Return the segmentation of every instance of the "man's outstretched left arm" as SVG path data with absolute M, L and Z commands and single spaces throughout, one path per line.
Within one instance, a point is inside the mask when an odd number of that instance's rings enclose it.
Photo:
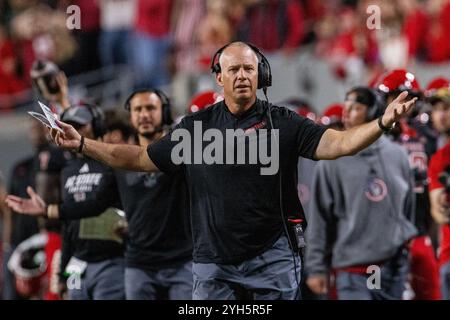
M 331 129 L 326 130 L 321 139 L 315 153 L 315 158 L 319 160 L 330 160 L 349 155 L 353 155 L 369 146 L 381 136 L 383 132 L 378 123 L 378 119 L 372 121 L 350 129 L 342 131 Z M 408 94 L 405 90 L 394 101 L 389 104 L 384 113 L 381 121 L 383 126 L 390 128 L 401 118 L 406 116 L 408 112 L 413 106 L 417 98 L 405 101 Z

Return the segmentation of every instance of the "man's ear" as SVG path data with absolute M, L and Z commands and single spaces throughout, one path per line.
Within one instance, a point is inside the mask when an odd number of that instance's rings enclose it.
M 216 80 L 217 84 L 221 87 L 223 87 L 222 76 L 221 72 L 220 72 L 216 74 Z

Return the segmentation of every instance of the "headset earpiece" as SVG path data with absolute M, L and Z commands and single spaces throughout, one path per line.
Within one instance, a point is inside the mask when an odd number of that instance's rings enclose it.
M 258 57 L 258 89 L 270 87 L 272 84 L 272 79 L 271 68 L 269 63 L 267 59 L 257 47 L 247 42 L 242 42 L 244 43 L 253 50 Z M 219 61 L 221 53 L 229 46 L 236 42 L 232 42 L 217 50 L 217 51 L 213 56 L 211 64 L 211 72 L 217 74 L 221 73 L 221 67 Z
M 87 107 L 91 114 L 93 118 L 92 123 L 92 127 L 95 139 L 96 138 L 102 137 L 105 133 L 105 129 L 104 122 L 105 118 L 104 114 L 102 110 L 96 106 L 88 104 L 84 105 Z
M 384 105 L 383 100 L 381 96 L 376 90 L 372 89 L 370 89 L 370 90 L 374 97 L 374 101 L 373 105 L 369 107 L 369 109 L 367 113 L 367 120 L 368 122 L 378 118 L 379 117 L 383 114 L 384 110 Z
M 145 89 L 141 89 L 133 92 L 126 100 L 124 106 L 126 110 L 130 111 L 130 103 L 134 96 L 141 93 L 152 93 L 156 94 L 159 98 L 162 104 L 162 124 L 165 125 L 170 125 L 173 123 L 173 119 L 171 113 L 171 104 L 170 100 L 166 94 L 162 91 L 158 89 L 152 88 L 149 88 Z
M 173 123 L 173 119 L 171 113 L 171 104 L 169 99 L 167 95 L 162 91 L 158 89 L 154 89 L 154 93 L 157 94 L 160 99 L 162 103 L 162 121 L 163 125 L 170 125 Z

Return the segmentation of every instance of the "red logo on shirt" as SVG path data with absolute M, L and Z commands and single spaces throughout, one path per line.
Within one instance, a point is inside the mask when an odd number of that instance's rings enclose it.
M 264 121 L 262 121 L 244 130 L 244 133 L 247 134 L 251 132 L 255 131 L 262 128 L 266 125 L 266 122 Z
M 387 187 L 384 181 L 378 178 L 373 178 L 368 181 L 368 185 L 365 189 L 365 194 L 367 198 L 371 201 L 375 202 L 379 202 L 383 200 L 386 197 L 387 193 Z

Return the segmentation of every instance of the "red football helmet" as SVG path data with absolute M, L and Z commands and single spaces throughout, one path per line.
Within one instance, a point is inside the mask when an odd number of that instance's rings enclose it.
M 8 269 L 14 274 L 16 290 L 22 297 L 29 298 L 37 295 L 41 291 L 42 285 L 42 279 L 46 273 L 47 267 L 45 253 L 44 249 L 48 239 L 47 234 L 39 233 L 27 239 L 18 245 L 8 262 Z
M 415 75 L 407 70 L 401 69 L 397 69 L 389 72 L 382 77 L 377 87 L 380 91 L 384 93 L 388 93 L 394 91 L 400 91 L 407 90 L 411 92 L 420 92 L 420 86 L 418 81 Z
M 449 79 L 442 77 L 439 77 L 435 78 L 431 81 L 430 82 L 427 87 L 426 90 L 435 90 L 443 88 L 450 88 L 450 83 Z
M 192 99 L 188 109 L 188 113 L 192 113 L 205 109 L 210 106 L 218 102 L 223 100 L 223 96 L 213 91 L 206 91 L 196 94 Z
M 437 77 L 432 80 L 428 85 L 425 91 L 425 96 L 427 97 L 431 97 L 435 95 L 442 95 L 443 91 L 448 92 L 450 89 L 450 80 L 444 77 Z
M 342 104 L 335 103 L 330 105 L 326 107 L 320 119 L 320 123 L 323 125 L 332 125 L 337 124 L 342 122 L 344 108 Z

